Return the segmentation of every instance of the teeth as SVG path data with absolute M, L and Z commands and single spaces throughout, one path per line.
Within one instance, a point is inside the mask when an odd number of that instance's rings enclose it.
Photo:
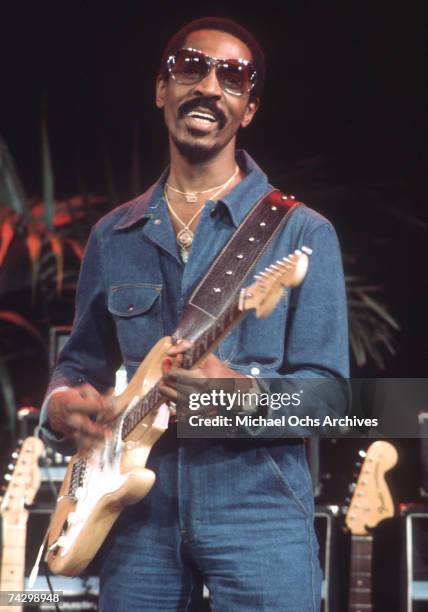
M 189 117 L 193 117 L 208 120 L 212 122 L 216 121 L 215 120 L 215 117 L 211 114 L 206 113 L 199 111 L 191 111 L 186 115 Z

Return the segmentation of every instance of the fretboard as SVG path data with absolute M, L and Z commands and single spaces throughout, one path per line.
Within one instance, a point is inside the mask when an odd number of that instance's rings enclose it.
M 212 324 L 203 332 L 197 338 L 191 348 L 184 353 L 182 367 L 186 369 L 190 369 L 207 354 L 212 351 L 227 333 L 246 313 L 241 311 L 238 306 L 239 302 L 239 295 L 237 295 L 223 313 L 217 319 L 213 319 Z M 152 410 L 157 408 L 166 400 L 159 390 L 157 383 L 148 393 L 137 402 L 125 417 L 122 430 L 122 439 L 125 439 L 129 434 L 147 415 Z
M 370 535 L 364 536 L 352 535 L 351 548 L 350 579 L 348 612 L 366 612 L 372 610 L 372 582 L 371 578 L 372 562 L 372 553 L 373 537 Z
M 24 587 L 25 563 L 26 524 L 12 525 L 3 520 L 2 527 L 2 551 L 0 581 L 0 591 L 22 591 Z M 22 606 L 2 606 L 2 610 L 12 610 L 16 612 L 22 610 Z

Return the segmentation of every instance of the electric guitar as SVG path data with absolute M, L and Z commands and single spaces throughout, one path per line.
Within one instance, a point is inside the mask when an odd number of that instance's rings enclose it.
M 396 464 L 398 457 L 397 451 L 393 445 L 385 441 L 375 441 L 368 449 L 353 494 L 346 517 L 345 522 L 352 535 L 351 547 L 350 579 L 348 612 L 364 612 L 372 610 L 372 583 L 371 579 L 372 559 L 373 535 L 368 531 L 368 527 L 374 527 L 383 520 L 394 515 L 394 508 L 392 499 L 384 477 L 385 472 L 389 470 Z
M 125 390 L 116 400 L 122 412 L 114 424 L 112 436 L 85 455 L 78 453 L 71 458 L 52 519 L 48 539 L 47 562 L 52 573 L 74 576 L 83 571 L 97 552 L 123 508 L 139 501 L 148 493 L 155 481 L 155 474 L 145 467 L 151 448 L 168 427 L 169 409 L 159 390 L 158 384 L 162 376 L 162 363 L 171 344 L 171 337 L 165 337 L 158 341 L 141 364 Z M 308 253 L 310 249 L 303 248 L 304 252 L 298 250 L 267 268 L 256 277 L 256 281 L 249 287 L 241 290 L 222 314 L 199 337 L 183 356 L 183 367 L 189 369 L 195 366 L 211 351 L 239 320 L 251 310 L 255 310 L 257 318 L 264 318 L 272 311 L 286 288 L 295 287 L 303 281 L 308 267 Z
M 13 470 L 12 474 L 7 475 L 8 484 L 1 502 L 0 511 L 2 518 L 2 557 L 0 577 L 0 591 L 22 591 L 24 587 L 26 530 L 29 511 L 26 507 L 32 503 L 40 485 L 40 472 L 38 466 L 38 460 L 44 451 L 43 441 L 35 437 L 27 437 L 18 452 L 13 453 L 12 457 L 16 462 L 15 466 L 10 466 Z M 1 606 L 2 609 L 16 612 L 23 608 L 15 606 Z

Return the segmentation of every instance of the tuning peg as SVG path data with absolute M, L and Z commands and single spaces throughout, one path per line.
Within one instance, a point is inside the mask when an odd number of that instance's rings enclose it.
M 5 480 L 9 482 L 12 478 L 12 475 L 10 474 L 6 474 L 4 477 Z
M 15 464 L 13 463 L 11 463 L 7 465 L 8 469 L 8 470 L 13 471 L 13 470 L 15 466 Z
M 362 465 L 362 463 L 361 462 L 357 462 L 355 463 L 356 467 L 360 468 Z
M 356 487 L 356 483 L 350 483 L 348 487 L 349 492 L 352 493 L 354 492 Z
M 366 451 L 365 451 L 361 449 L 358 453 L 360 457 L 365 458 L 367 454 Z

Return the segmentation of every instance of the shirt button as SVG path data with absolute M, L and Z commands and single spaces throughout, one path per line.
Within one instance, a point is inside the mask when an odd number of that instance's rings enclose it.
M 79 376 L 78 378 L 77 376 L 77 383 L 79 384 L 83 384 L 85 381 L 83 377 Z
M 129 311 L 127 312 L 132 312 L 134 310 L 134 306 L 133 304 L 129 304 L 127 310 Z
M 162 223 L 161 219 L 155 219 L 154 222 L 155 225 L 160 225 Z
M 250 374 L 254 376 L 256 376 L 260 374 L 260 369 L 256 367 L 252 367 L 250 371 Z

